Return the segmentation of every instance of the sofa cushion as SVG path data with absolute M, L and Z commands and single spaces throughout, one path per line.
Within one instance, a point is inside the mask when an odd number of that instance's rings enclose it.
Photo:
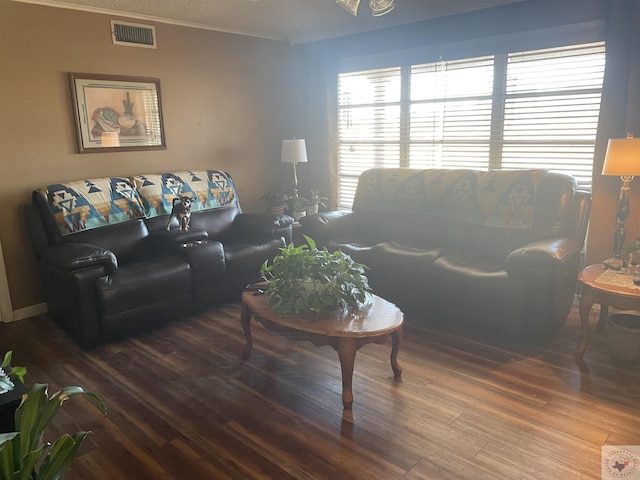
M 230 176 L 224 172 L 216 170 L 208 170 L 204 171 L 186 171 L 134 176 L 131 180 L 135 185 L 141 196 L 147 218 L 170 214 L 173 206 L 173 200 L 178 197 L 186 195 L 195 200 L 192 205 L 191 210 L 193 212 L 212 209 L 228 205 L 237 205 L 237 200 L 235 187 Z
M 374 291 L 384 291 L 386 299 L 401 305 L 408 304 L 425 295 L 425 280 L 429 274 L 431 266 L 436 259 L 443 255 L 444 250 L 436 248 L 417 248 L 393 242 L 383 242 L 372 247 L 366 264 L 368 268 L 366 273 Z
M 53 184 L 39 189 L 34 193 L 40 196 L 46 205 L 57 226 L 59 233 L 63 236 L 108 225 L 114 225 L 134 219 L 144 217 L 144 210 L 141 198 L 134 186 L 128 179 L 119 177 L 89 179 L 60 184 Z
M 515 278 L 508 275 L 502 263 L 479 257 L 472 252 L 462 251 L 454 251 L 441 256 L 432 262 L 425 277 L 425 295 L 415 298 L 413 304 L 419 307 L 419 311 L 426 316 L 425 320 L 439 324 L 454 324 L 458 330 L 462 327 L 466 328 L 468 333 L 481 334 L 490 333 L 494 339 L 502 338 L 510 340 L 521 339 L 524 327 L 518 320 L 525 317 L 527 289 L 526 279 L 521 277 Z
M 110 225 L 100 228 L 79 232 L 75 235 L 64 238 L 63 242 L 81 242 L 101 247 L 110 251 L 117 257 L 118 263 L 123 265 L 128 263 L 137 261 L 149 254 L 147 241 L 149 232 L 145 223 L 141 218 L 136 220 L 115 225 Z
M 224 242 L 224 261 L 226 270 L 227 292 L 229 299 L 237 299 L 248 283 L 256 282 L 261 280 L 260 269 L 266 259 L 271 259 L 280 252 L 280 248 L 284 246 L 280 238 L 275 238 L 259 243 L 254 243 L 244 242 L 240 243 Z

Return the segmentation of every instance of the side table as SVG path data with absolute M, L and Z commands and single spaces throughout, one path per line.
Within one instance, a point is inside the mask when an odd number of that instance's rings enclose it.
M 594 303 L 600 304 L 600 313 L 597 328 L 600 332 L 604 329 L 608 316 L 609 307 L 625 310 L 640 310 L 640 289 L 629 288 L 624 286 L 598 282 L 598 278 L 606 270 L 603 264 L 596 264 L 587 267 L 579 273 L 578 279 L 584 286 L 583 292 L 579 306 L 579 314 L 581 325 L 581 338 L 575 350 L 575 360 L 581 360 L 588 345 L 589 337 L 589 314 Z
M 0 395 L 0 433 L 6 433 L 15 431 L 15 412 L 21 403 L 23 394 L 27 393 L 27 389 L 23 383 L 18 380 L 14 380 L 15 385 L 14 389 L 5 393 Z

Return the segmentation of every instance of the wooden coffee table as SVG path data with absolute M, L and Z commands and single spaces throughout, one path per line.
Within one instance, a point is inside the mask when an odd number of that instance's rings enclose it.
M 581 338 L 575 350 L 575 359 L 581 360 L 588 345 L 589 337 L 589 315 L 594 302 L 601 305 L 597 328 L 600 332 L 604 329 L 608 316 L 608 308 L 611 307 L 623 310 L 640 310 L 640 290 L 638 289 L 598 282 L 598 278 L 605 270 L 604 264 L 596 264 L 587 267 L 579 274 L 578 279 L 584 286 L 579 306 L 579 315 L 581 323 Z
M 241 324 L 247 340 L 241 357 L 246 360 L 250 355 L 252 347 L 251 324 L 252 316 L 270 330 L 283 334 L 294 333 L 293 338 L 310 341 L 314 346 L 328 345 L 338 352 L 342 374 L 342 401 L 345 409 L 350 409 L 353 403 L 352 380 L 356 351 L 366 344 L 372 343 L 383 344 L 390 335 L 392 342 L 390 360 L 395 379 L 401 377 L 402 370 L 397 360 L 401 339 L 404 315 L 394 304 L 374 295 L 371 303 L 363 308 L 341 313 L 332 312 L 323 314 L 318 318 L 313 318 L 295 315 L 278 315 L 270 308 L 268 296 L 245 290 L 242 295 Z

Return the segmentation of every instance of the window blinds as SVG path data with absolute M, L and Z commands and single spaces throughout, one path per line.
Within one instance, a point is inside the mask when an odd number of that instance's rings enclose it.
M 544 168 L 574 175 L 582 188 L 590 188 L 593 156 L 605 61 L 604 42 L 590 44 L 400 67 L 344 73 L 338 76 L 338 187 L 340 208 L 350 208 L 359 174 L 371 167 L 456 168 L 490 169 Z

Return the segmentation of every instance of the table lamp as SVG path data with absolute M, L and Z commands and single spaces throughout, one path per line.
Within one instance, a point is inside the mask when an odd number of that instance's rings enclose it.
M 604 261 L 606 267 L 613 270 L 621 270 L 623 263 L 621 256 L 626 234 L 625 227 L 630 210 L 629 187 L 630 182 L 636 175 L 640 175 L 640 140 L 629 133 L 625 139 L 609 139 L 603 167 L 602 174 L 620 176 L 622 181 L 617 207 L 616 227 L 614 231 L 614 238 L 613 257 Z
M 298 197 L 298 182 L 296 168 L 296 163 L 306 163 L 307 161 L 306 145 L 304 139 L 285 139 L 282 143 L 281 163 L 291 163 L 293 166 L 293 183 L 294 187 L 293 189 L 294 197 Z

